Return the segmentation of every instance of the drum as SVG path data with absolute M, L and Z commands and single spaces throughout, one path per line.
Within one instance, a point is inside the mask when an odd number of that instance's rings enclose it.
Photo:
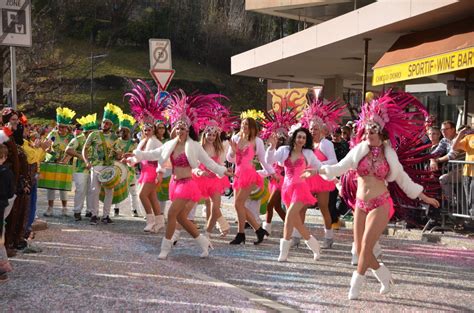
M 249 197 L 252 200 L 260 200 L 260 211 L 261 215 L 266 213 L 267 204 L 270 197 L 269 184 L 269 183 L 268 179 L 264 179 L 264 185 L 263 189 L 257 189 L 252 192 L 251 193 Z
M 98 180 L 103 188 L 113 189 L 122 182 L 127 180 L 128 175 L 128 171 L 127 166 L 119 162 L 114 162 L 114 166 L 109 166 L 100 171 L 98 176 Z
M 168 176 L 163 178 L 162 183 L 157 186 L 157 196 L 159 201 L 168 201 L 169 199 L 169 185 L 171 177 L 172 176 Z
M 73 169 L 72 165 L 63 164 L 55 163 L 40 163 L 40 173 L 38 181 L 38 188 L 71 191 L 72 189 L 72 183 Z
M 112 204 L 118 204 L 125 200 L 128 196 L 129 190 L 129 183 L 128 179 L 120 183 L 114 188 L 113 195 Z M 104 188 L 101 188 L 99 196 L 100 201 L 104 202 L 105 197 L 105 193 Z

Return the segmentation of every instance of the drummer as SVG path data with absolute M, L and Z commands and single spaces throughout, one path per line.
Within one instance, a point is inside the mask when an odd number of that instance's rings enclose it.
M 104 107 L 104 114 L 101 127 L 101 130 L 93 131 L 87 138 L 82 151 L 83 158 L 87 169 L 91 169 L 91 189 L 90 191 L 92 216 L 89 222 L 93 225 L 97 225 L 98 221 L 99 205 L 99 196 L 101 188 L 98 178 L 100 171 L 108 166 L 112 166 L 114 162 L 113 144 L 117 137 L 112 130 L 113 125 L 119 125 L 119 115 L 123 114 L 120 108 L 110 103 Z M 102 222 L 105 224 L 113 223 L 109 216 L 110 211 L 113 198 L 113 189 L 105 188 L 105 197 L 104 201 Z
M 88 136 L 92 131 L 98 129 L 97 114 L 95 113 L 77 119 L 78 124 L 75 130 L 75 137 L 68 145 L 65 153 L 75 158 L 75 165 L 73 179 L 75 185 L 74 206 L 74 215 L 75 221 L 81 221 L 81 213 L 87 193 L 90 194 L 90 174 L 89 169 L 86 168 L 82 154 L 83 147 Z M 88 195 L 86 205 L 86 213 L 85 217 L 92 217 L 90 196 Z
M 119 116 L 119 133 L 120 137 L 114 142 L 113 147 L 113 151 L 115 155 L 115 160 L 121 160 L 124 153 L 133 152 L 137 147 L 136 143 L 131 136 L 131 132 L 133 128 L 137 121 L 131 116 L 127 114 L 123 114 Z M 127 166 L 129 173 L 129 198 L 132 204 L 131 208 L 131 212 L 134 217 L 139 217 L 138 211 L 139 209 L 139 200 L 136 188 L 136 177 L 135 168 Z M 119 214 L 119 209 L 118 204 L 116 204 L 114 210 L 115 215 L 118 216 Z
M 68 108 L 59 107 L 56 110 L 57 127 L 48 134 L 47 139 L 52 141 L 52 145 L 47 151 L 45 162 L 50 163 L 71 164 L 72 160 L 70 156 L 66 155 L 65 151 L 67 146 L 73 138 L 70 127 L 72 126 L 72 119 L 76 113 Z M 47 190 L 48 207 L 43 216 L 49 217 L 53 215 L 53 211 L 55 196 L 55 190 L 51 189 Z M 62 215 L 67 216 L 67 191 L 61 190 L 59 192 L 62 205 Z

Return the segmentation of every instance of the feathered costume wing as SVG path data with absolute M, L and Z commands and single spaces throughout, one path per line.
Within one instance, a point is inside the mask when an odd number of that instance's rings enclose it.
M 355 146 L 363 140 L 366 124 L 375 122 L 384 128 L 388 134 L 390 142 L 395 151 L 404 170 L 414 182 L 424 186 L 424 193 L 432 197 L 436 197 L 440 189 L 439 180 L 426 165 L 431 157 L 427 150 L 432 144 L 423 144 L 422 138 L 425 134 L 426 122 L 429 115 L 422 103 L 412 95 L 404 92 L 394 92 L 390 90 L 379 98 L 365 104 L 361 112 L 359 120 L 356 122 L 357 132 L 350 145 Z M 401 219 L 412 222 L 414 215 L 410 208 L 419 207 L 421 201 L 410 199 L 395 182 L 391 182 L 387 185 L 395 206 L 395 217 Z M 355 205 L 357 186 L 357 174 L 354 170 L 341 176 L 341 194 L 346 203 L 354 209 Z

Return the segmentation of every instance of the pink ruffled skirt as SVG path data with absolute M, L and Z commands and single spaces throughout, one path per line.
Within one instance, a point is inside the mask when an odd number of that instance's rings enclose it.
M 247 188 L 253 185 L 255 185 L 260 188 L 263 188 L 263 179 L 257 172 L 253 166 L 237 166 L 236 169 L 233 184 L 233 189 L 236 190 Z
M 139 184 L 150 183 L 155 183 L 157 175 L 156 171 L 157 167 L 152 165 L 144 164 L 146 165 L 142 165 L 141 173 L 139 178 L 138 181 Z
M 330 192 L 334 190 L 335 190 L 336 187 L 334 182 L 323 179 L 320 175 L 316 174 L 316 175 L 310 177 L 306 179 L 306 183 L 308 184 L 309 188 L 312 193 L 326 192 Z
M 194 202 L 197 202 L 202 198 L 200 190 L 198 186 L 193 178 L 187 178 L 176 180 L 172 177 L 170 181 L 169 188 L 169 197 L 171 201 L 179 199 L 190 200 Z
M 287 208 L 293 203 L 300 202 L 306 205 L 311 205 L 316 204 L 317 200 L 312 194 L 310 190 L 309 185 L 305 182 L 296 183 L 288 182 L 284 182 L 282 188 L 282 199 L 284 203 Z
M 221 178 L 217 177 L 201 176 L 192 176 L 197 185 L 203 198 L 208 198 L 212 196 L 217 193 L 221 194 L 230 187 L 230 182 L 227 176 Z

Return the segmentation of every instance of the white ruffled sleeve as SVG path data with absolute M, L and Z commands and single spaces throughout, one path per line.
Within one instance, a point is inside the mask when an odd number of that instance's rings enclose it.
M 338 163 L 334 148 L 334 144 L 330 141 L 326 139 L 323 139 L 320 143 L 319 147 L 321 152 L 328 158 L 326 159 L 328 160 L 320 162 L 324 165 L 333 165 Z
M 275 173 L 275 172 L 272 166 L 268 164 L 265 160 L 265 151 L 264 144 L 262 139 L 258 137 L 256 137 L 255 142 L 255 152 L 260 163 L 265 170 L 265 171 L 271 175 Z

